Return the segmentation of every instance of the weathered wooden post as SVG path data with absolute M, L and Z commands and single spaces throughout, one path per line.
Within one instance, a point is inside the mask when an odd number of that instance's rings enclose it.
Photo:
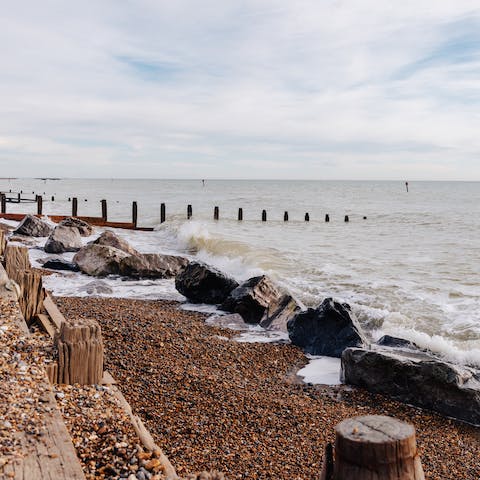
M 100 325 L 95 320 L 89 319 L 79 319 L 72 323 L 65 322 L 61 324 L 60 331 L 56 340 L 58 351 L 58 383 L 69 384 L 79 383 L 80 384 L 99 384 L 103 376 L 103 344 Z
M 0 213 L 6 213 L 6 196 L 5 194 L 1 194 L 0 197 L 1 208 L 0 209 Z
M 325 217 L 325 222 L 329 222 L 330 220 L 329 214 L 326 214 Z
M 219 208 L 220 207 L 216 206 L 214 208 L 214 220 L 219 220 Z
M 188 205 L 187 206 L 187 218 L 188 220 L 191 219 L 191 218 L 193 214 L 192 205 L 190 204 Z
M 101 199 L 102 217 L 102 218 L 105 223 L 107 220 L 107 200 L 103 199 L 102 201 Z
M 243 221 L 243 210 L 244 209 L 240 208 L 238 210 L 238 221 Z
M 267 214 L 266 210 L 262 210 L 262 221 L 265 222 L 267 221 Z
M 76 217 L 78 213 L 78 201 L 76 197 L 73 197 L 72 200 L 72 217 Z
M 37 207 L 37 213 L 38 215 L 42 215 L 43 205 L 43 197 L 40 195 L 36 195 Z
M 166 218 L 166 210 L 165 203 L 161 203 L 160 208 L 160 222 L 163 223 L 165 222 Z
M 307 213 L 309 212 L 305 213 L 305 218 L 304 216 L 305 222 L 309 222 L 310 220 L 309 213 Z
M 390 417 L 377 415 L 367 415 L 344 420 L 335 428 L 336 434 L 333 472 L 327 466 L 331 460 L 327 450 L 321 480 L 374 480 L 425 480 L 424 474 L 419 455 L 417 451 L 414 426 Z
M 51 198 L 52 203 L 53 202 L 55 201 L 55 197 L 53 195 Z
M 6 247 L 6 243 L 5 232 L 2 230 L 0 230 L 0 255 L 1 257 L 4 253 Z
M 284 222 L 287 222 L 289 219 L 288 211 L 285 211 L 284 214 Z
M 17 196 L 17 202 L 20 203 L 21 201 L 21 193 L 18 193 Z
M 344 220 L 345 222 L 349 222 L 349 216 L 347 215 L 345 215 Z
M 135 229 L 137 226 L 137 221 L 138 215 L 137 202 L 135 201 L 133 201 L 132 206 L 132 222 Z

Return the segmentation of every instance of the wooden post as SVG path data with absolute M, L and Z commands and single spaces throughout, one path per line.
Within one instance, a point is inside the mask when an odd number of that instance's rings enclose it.
M 100 384 L 103 376 L 103 344 L 100 325 L 93 319 L 79 319 L 72 323 L 65 322 L 61 324 L 59 333 L 57 338 L 58 358 L 58 383 L 69 384 L 79 383 L 80 384 Z
M 187 218 L 188 220 L 191 219 L 192 215 L 192 205 L 188 204 L 190 205 L 187 205 Z
M 288 211 L 285 211 L 284 214 L 284 222 L 287 222 L 289 219 Z
M 38 215 L 42 215 L 43 203 L 43 197 L 40 195 L 36 195 L 37 207 L 37 213 Z
M 329 222 L 330 220 L 329 214 L 326 214 L 325 217 L 325 222 Z
M 137 203 L 136 201 L 133 201 L 132 206 L 132 222 L 135 229 L 137 226 L 137 220 L 138 216 Z
M 345 222 L 349 222 L 349 216 L 347 215 L 345 215 L 344 220 Z
M 408 181 L 406 181 L 405 183 L 406 189 L 407 194 L 409 190 L 408 189 Z
M 1 212 L 0 213 L 6 213 L 6 196 L 5 194 L 1 194 L 0 197 L 1 209 L 0 207 Z
M 103 199 L 102 201 L 101 199 L 102 217 L 103 221 L 107 222 L 107 200 Z
M 29 258 L 28 247 L 15 246 L 10 244 L 6 246 L 5 253 L 5 257 L 4 262 L 5 270 L 9 278 L 13 280 L 20 285 L 21 280 L 20 275 L 23 271 L 30 270 L 31 266 Z
M 238 210 L 238 221 L 243 221 L 243 210 L 244 209 L 240 208 Z
M 305 222 L 309 222 L 310 220 L 309 213 L 307 213 L 309 212 L 305 213 L 305 218 L 304 216 Z
M 333 478 L 337 480 L 369 480 L 373 479 L 392 480 L 425 480 L 424 474 L 419 455 L 417 451 L 414 426 L 390 417 L 377 415 L 367 415 L 342 421 L 336 428 L 335 455 Z
M 262 210 L 262 220 L 263 222 L 267 221 L 267 214 L 266 210 Z
M 4 253 L 6 247 L 6 243 L 5 232 L 2 230 L 0 230 L 0 255 L 1 257 Z
M 163 223 L 165 222 L 166 218 L 166 210 L 165 203 L 161 203 L 160 208 L 160 222 Z
M 216 206 L 214 208 L 214 220 L 219 220 L 219 208 L 220 207 Z
M 76 197 L 73 197 L 72 200 L 72 217 L 76 217 L 78 214 L 78 201 Z
M 21 201 L 21 193 L 18 193 L 17 196 L 17 200 L 19 204 Z

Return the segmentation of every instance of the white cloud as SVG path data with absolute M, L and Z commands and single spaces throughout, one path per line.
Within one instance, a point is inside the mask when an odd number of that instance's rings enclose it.
M 397 3 L 374 1 L 288 1 L 206 2 L 151 2 L 85 2 L 67 5 L 62 2 L 19 2 L 4 9 L 0 22 L 0 57 L 3 63 L 0 78 L 0 162 L 2 175 L 15 176 L 122 176 L 221 177 L 346 178 L 480 179 L 480 148 L 477 82 L 480 71 L 480 11 L 474 1 L 408 1 Z

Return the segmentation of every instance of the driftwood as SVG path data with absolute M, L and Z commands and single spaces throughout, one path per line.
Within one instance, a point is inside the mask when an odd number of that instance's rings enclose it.
M 103 376 L 103 344 L 100 325 L 94 320 L 88 319 L 81 319 L 72 324 L 65 322 L 61 324 L 60 330 L 57 338 L 58 358 L 58 383 L 69 384 L 77 383 L 82 384 L 99 384 Z
M 335 456 L 332 480 L 425 480 L 420 459 L 417 452 L 414 427 L 409 424 L 390 417 L 374 415 L 369 415 L 345 420 L 336 426 Z

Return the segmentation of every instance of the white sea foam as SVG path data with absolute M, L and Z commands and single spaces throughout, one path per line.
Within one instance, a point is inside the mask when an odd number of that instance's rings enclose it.
M 297 372 L 297 375 L 303 377 L 303 381 L 306 383 L 329 385 L 336 385 L 340 384 L 340 377 L 341 361 L 339 358 L 327 357 L 307 356 L 310 360 L 308 364 Z

